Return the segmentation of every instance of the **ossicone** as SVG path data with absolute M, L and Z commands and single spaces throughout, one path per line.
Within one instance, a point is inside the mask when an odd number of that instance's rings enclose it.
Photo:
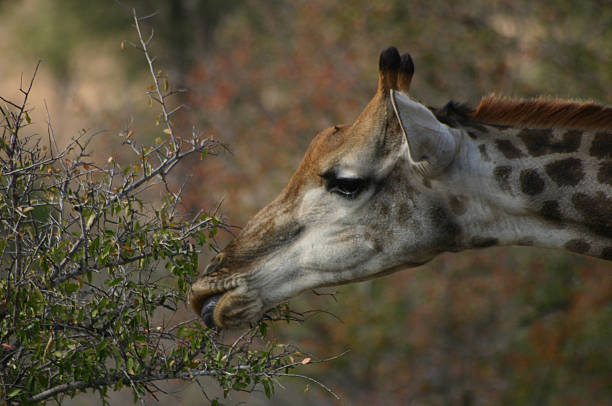
M 414 65 L 410 54 L 406 53 L 400 56 L 400 54 L 396 47 L 391 46 L 381 52 L 379 60 L 379 90 L 387 92 L 390 90 L 398 90 L 404 93 L 408 93 L 411 81 L 414 71 Z

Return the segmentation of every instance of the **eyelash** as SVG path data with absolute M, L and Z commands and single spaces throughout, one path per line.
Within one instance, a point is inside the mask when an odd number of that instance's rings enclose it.
M 327 176 L 322 176 L 325 182 L 325 187 L 328 192 L 337 194 L 346 199 L 354 199 L 368 186 L 368 182 L 366 179 L 358 178 L 338 178 L 334 175 L 325 175 Z

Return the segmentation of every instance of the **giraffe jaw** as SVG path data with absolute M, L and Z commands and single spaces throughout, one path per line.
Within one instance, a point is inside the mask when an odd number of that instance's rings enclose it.
M 365 281 L 391 274 L 403 269 L 418 267 L 431 260 L 427 259 L 407 263 L 363 276 L 346 278 L 342 280 L 324 282 L 316 285 L 302 286 L 298 283 L 281 283 L 282 287 L 278 286 L 273 289 L 266 289 L 267 295 L 260 289 L 254 288 L 248 289 L 246 283 L 232 290 L 218 293 L 212 291 L 192 290 L 191 305 L 195 312 L 200 315 L 205 325 L 210 328 L 230 329 L 248 327 L 259 321 L 267 310 L 284 301 L 304 291 L 321 287 L 341 286 L 348 283 Z

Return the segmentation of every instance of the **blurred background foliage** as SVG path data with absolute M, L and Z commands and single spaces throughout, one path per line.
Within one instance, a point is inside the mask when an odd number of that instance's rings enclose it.
M 152 22 L 156 28 L 155 51 L 174 82 L 189 89 L 182 101 L 191 107 L 176 120 L 178 128 L 193 122 L 229 145 L 231 153 L 204 164 L 197 161 L 177 176 L 194 178 L 183 204 L 188 212 L 220 205 L 230 222 L 240 225 L 275 196 L 287 182 L 315 133 L 330 125 L 351 122 L 375 93 L 378 52 L 391 44 L 411 53 L 417 67 L 410 94 L 429 105 L 439 106 L 451 99 L 474 104 L 484 95 L 492 93 L 523 97 L 543 95 L 585 99 L 611 104 L 612 87 L 612 7 L 608 0 L 473 0 L 461 2 L 384 0 L 303 0 L 270 2 L 262 0 L 149 0 L 105 2 L 84 2 L 76 0 L 0 0 L 0 92 L 10 97 L 23 71 L 26 78 L 40 57 L 45 61 L 34 92 L 35 122 L 46 122 L 45 102 L 57 132 L 67 139 L 82 127 L 106 129 L 112 135 L 133 121 L 148 130 L 134 136 L 153 139 L 162 131 L 148 124 L 151 114 L 144 91 L 149 79 L 137 51 L 121 51 L 120 41 L 135 39 L 128 12 L 134 6 L 141 15 L 158 11 Z M 307 294 L 291 302 L 296 310 L 325 309 L 338 318 L 319 313 L 302 324 L 275 328 L 275 334 L 323 357 L 351 349 L 344 358 L 307 370 L 343 396 L 341 403 L 302 382 L 283 382 L 270 404 L 284 405 L 331 404 L 489 405 L 604 405 L 612 402 L 612 266 L 605 262 L 554 251 L 523 248 L 502 248 L 443 255 L 428 265 L 369 282 L 338 288 L 333 297 Z M 160 404 L 190 404 L 198 401 L 199 391 L 186 390 L 162 399 Z M 96 148 L 100 158 L 122 155 L 102 140 Z M 268 404 L 264 397 L 254 396 L 246 404 Z M 142 104 L 134 103 L 134 94 L 142 94 Z M 221 246 L 232 237 L 227 235 L 218 239 Z

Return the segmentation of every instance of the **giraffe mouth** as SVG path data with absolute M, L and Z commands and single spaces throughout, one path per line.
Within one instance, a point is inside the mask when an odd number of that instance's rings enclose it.
M 245 279 L 235 279 L 230 281 L 226 280 L 221 282 L 226 286 L 222 287 L 217 284 L 204 280 L 197 281 L 192 287 L 189 303 L 194 313 L 200 316 L 207 328 L 233 329 L 248 326 L 262 316 L 264 308 L 264 304 L 258 294 L 258 290 L 248 289 Z
M 225 293 L 220 293 L 208 297 L 203 300 L 200 315 L 204 323 L 208 328 L 212 328 L 216 327 L 214 320 L 214 310 L 217 304 L 224 294 Z
M 190 294 L 189 303 L 193 311 L 201 317 L 206 327 L 213 329 L 219 325 L 214 320 L 215 309 L 224 296 L 233 289 L 225 289 L 217 283 L 206 280 L 201 280 L 192 285 Z

